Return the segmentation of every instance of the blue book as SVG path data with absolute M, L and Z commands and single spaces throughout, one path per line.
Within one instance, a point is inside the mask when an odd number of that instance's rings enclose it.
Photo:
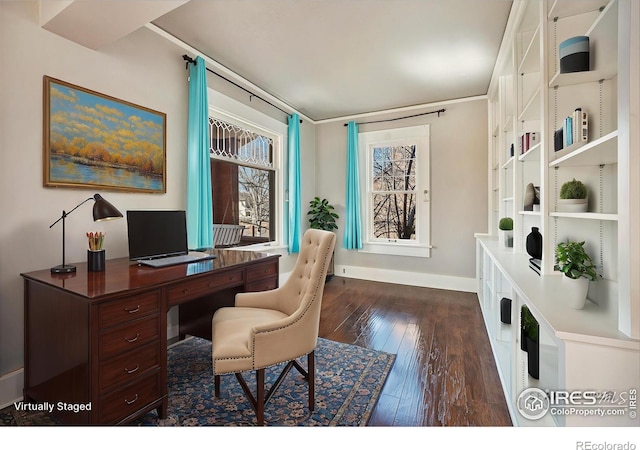
M 565 147 L 567 147 L 573 144 L 573 137 L 572 116 L 571 118 L 570 116 L 565 118 L 564 134 L 565 140 Z

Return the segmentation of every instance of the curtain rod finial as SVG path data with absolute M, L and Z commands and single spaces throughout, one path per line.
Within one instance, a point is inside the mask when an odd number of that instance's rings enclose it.
M 186 69 L 188 69 L 190 63 L 192 63 L 195 65 L 197 65 L 197 60 L 194 59 L 185 54 L 183 55 L 182 56 L 183 60 L 186 61 Z

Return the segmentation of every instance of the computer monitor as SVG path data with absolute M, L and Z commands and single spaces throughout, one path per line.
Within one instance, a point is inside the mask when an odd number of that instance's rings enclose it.
M 159 258 L 168 256 L 188 254 L 186 222 L 186 213 L 182 210 L 128 210 L 127 217 L 129 255 L 130 260 L 138 260 Z

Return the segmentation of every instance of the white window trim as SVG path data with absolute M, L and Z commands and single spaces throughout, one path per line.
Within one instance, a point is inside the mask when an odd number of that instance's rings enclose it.
M 281 122 L 249 107 L 216 91 L 208 89 L 209 115 L 266 136 L 273 139 L 273 169 L 261 168 L 262 169 L 275 171 L 275 210 L 276 232 L 275 241 L 238 248 L 250 250 L 273 249 L 278 249 L 285 246 L 284 224 L 283 220 L 284 214 L 284 167 L 286 167 L 286 155 L 284 150 L 287 146 L 288 126 Z
M 361 169 L 360 183 L 361 199 L 361 216 L 363 220 L 363 231 L 364 235 L 363 248 L 359 251 L 365 253 L 419 257 L 430 257 L 430 139 L 430 125 L 425 125 L 359 133 L 358 143 L 359 165 Z M 417 212 L 416 240 L 397 240 L 392 242 L 373 238 L 372 227 L 372 199 L 370 185 L 372 177 L 372 147 L 386 144 L 401 145 L 407 143 L 416 144 L 417 164 L 416 176 Z

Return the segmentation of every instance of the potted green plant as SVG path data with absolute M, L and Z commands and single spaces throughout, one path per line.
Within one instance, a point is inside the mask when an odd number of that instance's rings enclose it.
M 523 305 L 521 308 L 521 348 L 528 352 L 527 359 L 528 373 L 532 378 L 539 379 L 539 324 L 527 306 Z
M 591 258 L 586 252 L 584 248 L 585 242 L 573 242 L 569 241 L 559 243 L 556 248 L 556 263 L 554 268 L 564 273 L 563 282 L 567 287 L 567 292 L 565 296 L 570 306 L 575 309 L 582 309 L 585 305 L 589 285 L 589 281 L 596 281 L 599 275 L 596 271 L 596 267 Z
M 558 202 L 558 212 L 586 212 L 588 208 L 588 189 L 582 182 L 574 178 L 570 181 L 565 182 L 561 187 L 560 192 L 560 198 Z
M 337 229 L 336 219 L 339 219 L 339 215 L 335 213 L 334 207 L 329 203 L 327 199 L 321 199 L 316 196 L 309 204 L 308 216 L 310 228 L 328 231 L 333 231 Z M 330 280 L 334 274 L 334 259 L 332 255 L 327 273 L 326 281 Z
M 499 238 L 501 243 L 503 247 L 509 248 L 513 248 L 513 219 L 509 217 L 504 217 L 500 219 L 498 227 L 499 229 Z

